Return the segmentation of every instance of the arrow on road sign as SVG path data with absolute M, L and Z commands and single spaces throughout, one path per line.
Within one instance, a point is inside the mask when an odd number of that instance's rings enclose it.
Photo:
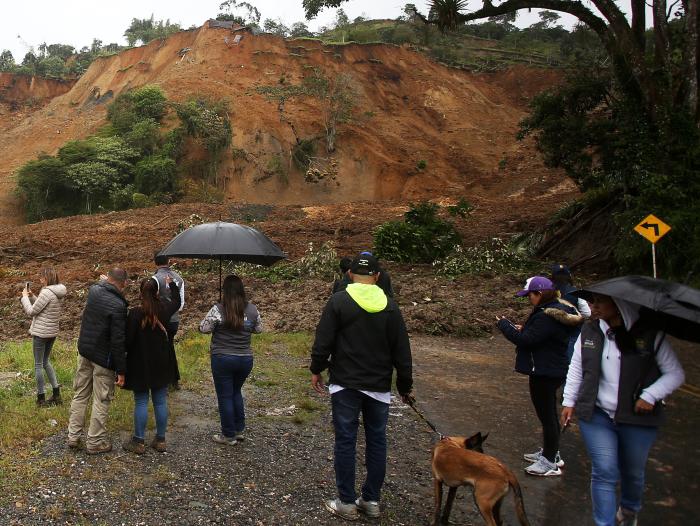
M 654 230 L 654 235 L 655 237 L 659 237 L 659 224 L 645 222 L 639 225 L 641 228 L 648 229 L 653 228 Z

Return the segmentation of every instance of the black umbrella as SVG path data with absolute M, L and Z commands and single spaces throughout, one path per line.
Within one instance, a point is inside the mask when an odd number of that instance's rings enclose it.
M 219 221 L 219 222 L 201 224 L 187 229 L 176 236 L 161 250 L 160 255 L 179 257 L 209 259 L 219 259 L 220 289 L 221 296 L 221 268 L 222 260 L 238 261 L 268 266 L 286 257 L 279 247 L 272 242 L 266 235 L 255 229 L 244 225 Z
M 700 341 L 700 290 L 677 283 L 644 276 L 623 276 L 595 283 L 573 293 L 577 296 L 590 301 L 594 294 L 606 295 L 628 301 L 643 307 L 640 312 L 640 318 L 646 323 L 651 323 L 659 329 L 680 338 L 692 341 Z

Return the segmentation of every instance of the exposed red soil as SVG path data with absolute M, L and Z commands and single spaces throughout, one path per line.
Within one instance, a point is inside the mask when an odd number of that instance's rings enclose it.
M 278 37 L 245 35 L 237 46 L 228 30 L 202 28 L 175 34 L 169 38 L 96 60 L 70 91 L 51 100 L 49 104 L 3 130 L 0 145 L 0 222 L 15 224 L 23 222 L 13 190 L 15 169 L 42 152 L 52 154 L 68 140 L 84 137 L 104 124 L 107 103 L 125 90 L 153 83 L 161 86 L 169 98 L 178 101 L 196 94 L 229 101 L 233 129 L 232 146 L 245 156 L 226 156 L 219 171 L 228 197 L 246 202 L 288 204 L 326 204 L 367 200 L 412 199 L 428 196 L 498 196 L 541 176 L 561 182 L 565 175 L 545 168 L 530 142 L 516 142 L 517 122 L 526 114 L 523 102 L 557 75 L 518 66 L 512 73 L 474 74 L 436 64 L 420 53 L 389 45 L 360 45 L 326 46 L 311 40 L 286 41 Z M 354 122 L 341 129 L 334 158 L 339 173 L 335 180 L 309 184 L 289 159 L 295 141 L 290 125 L 280 121 L 277 105 L 255 91 L 256 86 L 298 83 L 311 68 L 322 68 L 327 75 L 350 74 L 358 97 Z M 284 110 L 301 138 L 324 136 L 317 101 L 309 98 L 288 101 Z M 281 156 L 287 173 L 283 176 L 273 175 L 267 167 L 273 156 Z M 428 165 L 421 171 L 417 166 L 422 159 Z M 318 155 L 323 155 L 323 141 L 319 141 Z

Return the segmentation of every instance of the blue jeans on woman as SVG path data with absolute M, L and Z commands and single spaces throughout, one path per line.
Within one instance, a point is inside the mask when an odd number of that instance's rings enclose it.
M 42 338 L 37 336 L 33 336 L 33 348 L 35 371 L 35 377 L 37 385 L 37 393 L 40 395 L 45 393 L 44 370 L 53 389 L 58 388 L 59 386 L 54 369 L 50 361 L 50 354 L 56 338 Z
M 362 498 L 367 501 L 379 501 L 381 489 L 385 478 L 387 453 L 386 432 L 389 409 L 389 404 L 378 401 L 354 389 L 344 389 L 332 394 L 332 415 L 335 434 L 334 461 L 339 498 L 344 503 L 354 503 L 356 499 L 355 478 L 357 433 L 359 425 L 359 416 L 362 412 L 365 434 L 366 449 L 365 454 L 366 479 L 362 487 Z
M 245 414 L 244 401 L 241 389 L 253 366 L 253 355 L 244 356 L 217 354 L 211 354 L 211 368 L 217 396 L 222 433 L 226 438 L 233 439 L 237 435 L 243 432 L 245 428 Z
M 637 513 L 641 508 L 644 485 L 645 468 L 649 452 L 657 435 L 658 427 L 651 427 L 616 423 L 602 409 L 596 408 L 590 421 L 579 420 L 580 430 L 592 464 L 591 489 L 594 521 L 597 526 L 616 526 L 617 499 L 616 488 L 619 480 L 621 488 L 621 499 L 620 506 L 624 509 Z
M 156 435 L 158 439 L 165 439 L 168 417 L 168 408 L 167 404 L 168 392 L 167 386 L 150 390 L 153 406 L 156 425 Z M 149 391 L 134 391 L 134 438 L 143 440 L 145 436 L 145 432 L 148 418 L 148 411 Z

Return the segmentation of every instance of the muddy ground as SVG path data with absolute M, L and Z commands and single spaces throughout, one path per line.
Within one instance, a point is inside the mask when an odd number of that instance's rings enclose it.
M 218 429 L 212 383 L 208 381 L 171 395 L 172 419 L 169 431 L 169 452 L 160 456 L 152 451 L 139 458 L 119 450 L 98 458 L 66 451 L 64 430 L 39 444 L 42 482 L 36 489 L 25 494 L 13 493 L 13 488 L 2 488 L 7 504 L 0 512 L 0 525 L 78 524 L 213 524 L 244 525 L 337 524 L 322 508 L 322 499 L 334 495 L 332 452 L 333 438 L 328 409 L 316 419 L 300 426 L 286 417 L 270 417 L 268 410 L 285 406 L 284 396 L 248 383 L 245 388 L 249 414 L 248 441 L 231 448 L 214 444 L 208 437 Z M 512 468 L 521 482 L 530 522 L 542 525 L 591 525 L 588 491 L 589 466 L 576 426 L 564 438 L 561 448 L 566 464 L 562 478 L 538 479 L 524 475 L 521 454 L 538 448 L 539 428 L 530 405 L 525 378 L 512 372 L 512 346 L 502 338 L 462 339 L 413 336 L 412 341 L 415 365 L 416 394 L 421 408 L 444 434 L 470 434 L 478 430 L 490 433 L 485 449 Z M 652 451 L 647 470 L 646 502 L 639 524 L 681 525 L 700 515 L 697 497 L 700 462 L 697 437 L 698 411 L 697 385 L 700 380 L 700 369 L 693 359 L 700 347 L 680 344 L 679 354 L 686 368 L 687 384 L 669 400 L 669 421 Z M 429 452 L 435 436 L 407 406 L 395 401 L 390 412 L 388 473 L 383 495 L 381 524 L 420 525 L 429 523 L 432 503 Z M 460 489 L 452 518 L 454 524 L 482 524 L 468 489 Z M 505 524 L 516 524 L 511 495 L 504 504 Z M 114 443 L 128 436 L 128 430 L 112 430 Z M 304 367 L 304 357 L 289 365 Z

